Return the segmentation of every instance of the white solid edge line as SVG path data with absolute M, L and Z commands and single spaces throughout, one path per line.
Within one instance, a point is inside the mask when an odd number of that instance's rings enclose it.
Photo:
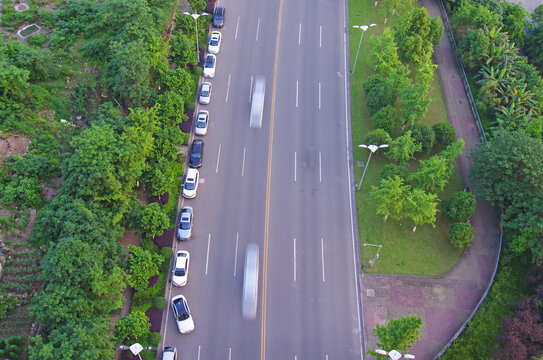
M 296 238 L 294 238 L 293 245 L 293 260 L 294 258 L 293 265 L 293 270 L 294 277 L 293 275 L 294 281 L 295 283 L 296 281 Z
M 233 272 L 234 278 L 236 275 L 237 262 L 238 244 L 239 236 L 239 232 L 237 232 L 236 235 L 235 253 L 234 266 L 234 274 Z
M 227 86 L 226 93 L 225 101 L 226 103 L 228 102 L 229 92 L 231 78 L 231 74 L 229 74 Z
M 321 238 L 321 251 L 322 269 L 322 281 L 325 282 L 325 270 L 324 255 L 324 251 L 323 238 Z
M 353 216 L 354 216 L 352 202 L 353 197 L 352 192 L 355 186 L 351 184 L 350 157 L 349 146 L 349 127 L 348 104 L 347 77 L 348 79 L 347 60 L 347 34 L 344 32 L 344 82 L 345 116 L 345 132 L 347 144 L 346 149 L 347 156 L 346 158 L 349 187 L 349 204 L 351 216 L 350 218 L 352 239 L 353 261 L 353 267 L 357 305 L 358 327 L 360 346 L 360 352 L 363 360 L 364 358 L 363 339 L 360 309 L 361 303 L 360 297 L 361 297 L 358 278 L 358 274 L 356 256 L 354 223 Z M 346 26 L 346 13 L 344 7 L 344 29 Z
M 238 15 L 236 28 L 235 35 L 235 39 L 237 39 L 239 26 L 240 19 L 240 15 L 239 17 Z
M 209 258 L 210 248 L 210 238 L 211 234 L 209 232 L 208 236 L 207 253 L 206 258 L 206 262 L 205 275 L 209 274 L 208 273 Z
M 245 159 L 246 153 L 246 149 L 244 146 L 243 153 L 242 166 L 241 177 L 244 177 L 244 171 Z
M 220 143 L 219 146 L 217 158 L 216 169 L 216 173 L 218 173 L 219 165 L 220 161 L 221 145 Z

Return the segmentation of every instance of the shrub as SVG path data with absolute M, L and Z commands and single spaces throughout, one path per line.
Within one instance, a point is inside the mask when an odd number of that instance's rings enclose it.
M 469 247 L 473 238 L 473 228 L 471 224 L 466 222 L 462 222 L 460 223 L 456 223 L 449 226 L 448 230 L 449 240 L 454 247 L 459 248 Z
M 134 342 L 140 341 L 149 335 L 149 331 L 150 325 L 149 320 L 145 313 L 141 311 L 133 311 L 128 315 L 122 318 L 116 323 L 115 328 L 115 336 L 117 337 L 118 341 L 123 342 L 127 338 Z
M 171 247 L 163 247 L 160 251 L 161 255 L 164 257 L 165 261 L 166 262 L 168 262 L 170 260 L 173 255 L 173 251 Z
M 166 306 L 166 300 L 163 298 L 165 297 L 156 297 L 153 299 L 152 306 L 158 310 L 163 310 Z
M 389 105 L 380 109 L 372 118 L 373 123 L 375 128 L 377 129 L 379 128 L 384 130 L 390 134 L 398 124 L 399 117 L 394 107 Z
M 411 136 L 415 141 L 415 143 L 421 144 L 421 153 L 425 154 L 429 154 L 431 151 L 435 142 L 435 134 L 433 130 L 428 126 L 424 124 L 414 124 L 408 126 L 404 131 L 411 131 Z
M 367 97 L 370 92 L 377 86 L 384 84 L 385 84 L 385 80 L 384 80 L 383 76 L 382 76 L 378 74 L 374 74 L 369 76 L 368 77 L 363 84 L 363 88 L 364 94 Z
M 362 140 L 364 144 L 368 145 L 375 144 L 373 145 L 389 144 L 391 140 L 390 136 L 385 130 L 381 129 L 376 129 L 376 130 L 369 132 Z M 386 151 L 386 149 L 382 149 L 379 151 Z
M 454 127 L 449 123 L 442 122 L 435 124 L 432 128 L 435 135 L 435 139 L 436 143 L 440 145 L 444 150 L 448 146 L 456 141 L 456 133 Z
M 152 346 L 156 346 L 160 343 L 161 339 L 161 334 L 158 332 L 151 332 L 148 337 L 149 344 Z
M 35 34 L 27 37 L 28 43 L 33 46 L 39 47 L 43 47 L 43 46 L 47 41 L 47 37 L 43 35 Z
M 379 177 L 379 181 L 380 181 L 398 176 L 399 177 L 406 182 L 410 174 L 410 171 L 404 166 L 396 164 L 387 164 L 385 165 L 384 165 L 380 172 Z
M 22 359 L 21 355 L 22 355 L 25 338 L 22 336 L 11 336 L 13 337 L 0 338 L 0 359 Z
M 476 204 L 476 199 L 474 194 L 468 192 L 460 191 L 455 193 L 448 198 L 442 201 L 442 214 L 446 217 L 451 220 L 460 222 L 467 221 L 471 216 L 475 210 Z
M 489 38 L 482 29 L 469 29 L 465 35 L 459 40 L 457 52 L 464 65 L 471 69 L 481 66 L 483 59 L 487 56 L 490 45 L 490 40 Z
M 389 105 L 395 104 L 396 95 L 394 89 L 389 85 L 385 83 L 381 83 L 376 85 L 371 89 L 366 97 L 366 104 L 370 115 L 376 114 L 379 110 Z

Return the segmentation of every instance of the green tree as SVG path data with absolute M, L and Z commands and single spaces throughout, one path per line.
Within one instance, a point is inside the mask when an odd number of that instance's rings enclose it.
M 471 69 L 477 68 L 481 66 L 486 56 L 488 56 L 490 45 L 490 40 L 482 29 L 469 29 L 463 37 L 459 40 L 457 52 L 465 66 Z
M 450 243 L 456 248 L 466 248 L 470 246 L 474 236 L 473 232 L 473 228 L 471 224 L 466 222 L 462 222 L 456 223 L 450 225 L 448 229 L 448 235 Z
M 397 28 L 395 33 L 399 51 L 400 58 L 405 62 L 411 62 L 418 64 L 424 53 L 432 52 L 432 46 L 438 45 L 443 33 L 443 26 L 439 18 L 430 18 L 425 8 L 417 8 L 412 10 L 402 17 Z
M 526 37 L 525 44 L 525 49 L 529 59 L 531 63 L 538 67 L 539 71 L 543 71 L 543 48 L 541 45 L 543 42 L 543 25 L 539 25 Z
M 106 359 L 113 359 L 115 350 L 113 340 L 109 334 L 110 321 L 106 316 L 102 316 L 91 321 L 81 320 L 74 320 L 59 328 L 52 331 L 47 338 L 48 342 L 45 342 L 41 334 L 33 338 L 34 345 L 29 347 L 29 358 L 32 360 L 54 360 L 87 359 L 95 360 Z
M 411 131 L 406 131 L 403 135 L 391 141 L 390 144 L 389 150 L 386 154 L 388 158 L 401 164 L 405 164 L 409 160 L 414 158 L 413 156 L 416 152 L 420 151 L 422 147 L 421 144 L 417 144 L 411 136 Z
M 170 41 L 170 56 L 172 60 L 177 66 L 181 67 L 185 67 L 190 64 L 197 64 L 198 62 L 197 54 L 195 51 L 196 46 L 195 41 L 190 38 L 184 34 L 176 32 Z
M 527 19 L 530 15 L 520 4 L 512 3 L 505 1 L 503 3 L 503 30 L 507 32 L 514 43 L 520 48 L 524 48 L 524 39 L 526 34 L 524 30 L 524 27 L 533 28 L 533 24 Z
M 161 235 L 164 229 L 170 228 L 170 221 L 168 216 L 163 210 L 158 203 L 155 202 L 150 204 L 143 210 L 141 220 L 141 225 L 140 230 L 144 233 L 150 236 L 154 236 Z
M 401 119 L 402 123 L 414 124 L 418 122 L 422 121 L 428 110 L 429 105 L 432 99 L 428 96 L 430 88 L 429 85 L 422 82 L 413 82 L 415 83 L 408 84 L 400 90 L 401 108 L 402 115 Z
M 476 204 L 476 199 L 474 194 L 467 192 L 461 191 L 455 193 L 448 198 L 442 201 L 442 214 L 449 219 L 460 222 L 464 222 L 470 219 L 475 210 Z
M 373 144 L 375 145 L 390 144 L 391 142 L 391 138 L 390 136 L 385 130 L 381 129 L 376 129 L 366 134 L 362 141 L 364 144 L 369 145 Z M 382 151 L 387 149 L 383 149 L 379 151 Z
M 420 168 L 408 178 L 417 181 L 418 186 L 427 191 L 433 192 L 434 193 L 443 191 L 448 182 L 450 175 L 448 163 L 445 157 L 439 155 L 435 155 L 428 159 L 420 161 Z
M 403 212 L 405 199 L 411 186 L 403 184 L 403 179 L 398 176 L 394 176 L 394 178 L 382 179 L 379 184 L 379 187 L 372 186 L 370 197 L 376 204 L 377 208 L 377 214 L 384 215 L 384 220 L 386 221 L 390 215 L 394 219 L 400 219 L 404 215 Z
M 146 340 L 150 333 L 150 323 L 148 318 L 143 311 L 133 311 L 128 315 L 119 319 L 115 326 L 115 335 L 118 341 L 122 343 L 127 339 L 130 343 L 134 343 L 142 340 Z
M 393 105 L 395 101 L 396 97 L 395 91 L 391 86 L 386 83 L 382 82 L 375 85 L 368 93 L 366 97 L 366 104 L 370 115 L 374 115 L 381 109 L 387 106 Z
M 420 225 L 428 223 L 435 227 L 435 223 L 437 210 L 437 194 L 430 194 L 421 189 L 415 188 L 408 195 L 404 202 L 405 216 L 411 219 L 415 224 L 415 225 L 412 231 L 415 232 L 418 225 Z
M 2 95 L 0 98 L 0 103 L 7 102 L 8 100 L 18 101 L 22 100 L 29 86 L 28 82 L 30 75 L 29 71 L 7 63 L 0 58 L 0 94 Z
M 538 6 L 537 6 L 532 14 L 531 18 L 537 23 L 543 23 L 543 4 L 542 4 Z
M 374 336 L 378 338 L 377 347 L 386 351 L 396 350 L 406 354 L 419 339 L 420 333 L 420 329 L 423 324 L 422 319 L 416 315 L 411 316 L 405 316 L 398 319 L 391 319 L 386 322 L 384 326 L 377 324 L 375 329 L 373 331 Z M 375 356 L 379 355 L 371 350 L 367 352 Z
M 454 127 L 449 123 L 441 122 L 436 124 L 432 128 L 434 131 L 436 142 L 443 149 L 447 148 L 448 146 L 456 141 L 456 133 Z
M 128 268 L 129 272 L 128 279 L 128 283 L 137 291 L 145 290 L 148 286 L 150 277 L 154 276 L 159 274 L 159 267 L 165 259 L 158 254 L 147 251 L 142 248 L 130 245 L 130 256 L 128 259 Z
M 404 182 L 406 182 L 410 174 L 410 173 L 409 169 L 405 166 L 403 166 L 395 164 L 388 164 L 384 165 L 380 172 L 379 176 L 379 180 L 394 178 L 396 176 L 400 177 Z
M 501 27 L 501 15 L 481 3 L 477 3 L 469 1 L 461 1 L 459 6 L 454 13 L 451 19 L 452 26 L 458 29 L 458 28 L 462 26 L 470 25 L 476 28 L 482 28 L 486 26 L 490 29 Z
M 409 72 L 408 68 L 401 63 L 398 53 L 398 47 L 395 38 L 394 31 L 391 27 L 386 27 L 382 35 L 377 37 L 373 36 L 370 38 L 371 44 L 371 55 L 370 60 L 372 67 L 375 67 L 381 76 L 394 88 L 400 88 L 407 79 Z M 369 80 L 373 75 L 367 78 Z
M 150 170 L 146 172 L 145 176 L 146 190 L 150 195 L 155 196 L 159 196 L 169 191 L 175 182 L 176 175 L 172 168 L 172 164 L 167 158 L 161 158 Z
M 421 144 L 421 153 L 426 155 L 430 153 L 433 148 L 435 141 L 435 134 L 432 128 L 424 124 L 412 124 L 407 127 L 404 131 L 411 131 L 411 136 L 415 141 L 417 143 Z
M 396 110 L 393 106 L 389 105 L 382 108 L 372 117 L 372 120 L 375 128 L 379 128 L 383 129 L 390 134 L 398 125 L 399 121 L 399 117 Z

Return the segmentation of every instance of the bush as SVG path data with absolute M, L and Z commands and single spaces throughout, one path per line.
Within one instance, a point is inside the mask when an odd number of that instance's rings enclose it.
M 377 129 L 373 131 L 368 133 L 362 140 L 364 144 L 369 145 L 373 144 L 375 145 L 388 144 L 392 141 L 390 136 L 385 130 L 381 129 Z M 384 152 L 388 149 L 381 149 L 380 152 Z
M 441 146 L 442 149 L 444 149 L 448 146 L 456 141 L 456 133 L 454 127 L 449 123 L 442 122 L 435 124 L 432 128 L 435 135 L 435 140 L 437 144 Z
M 364 94 L 367 97 L 370 92 L 377 86 L 385 84 L 385 80 L 384 80 L 383 76 L 382 76 L 378 74 L 374 74 L 369 76 L 368 77 L 363 84 L 363 88 Z
M 460 223 L 456 223 L 449 226 L 448 230 L 449 240 L 455 248 L 462 248 L 466 247 L 466 248 L 470 246 L 473 239 L 473 228 L 471 224 L 466 222 L 462 222 Z
M 161 254 L 164 258 L 166 263 L 167 262 L 171 259 L 172 255 L 173 257 L 173 252 L 172 248 L 168 247 L 163 247 L 160 251 Z
M 385 83 L 381 83 L 376 85 L 371 89 L 366 97 L 366 103 L 370 116 L 374 115 L 381 109 L 387 106 L 395 104 L 396 95 L 394 89 L 389 85 Z
M 455 193 L 448 198 L 442 201 L 442 214 L 446 217 L 451 220 L 460 222 L 467 221 L 471 216 L 475 210 L 476 204 L 476 199 L 474 194 L 468 192 L 460 191 Z
M 165 297 L 157 297 L 153 299 L 152 306 L 158 310 L 162 310 L 165 309 L 166 305 L 166 300 L 163 298 Z
M 35 34 L 27 37 L 28 43 L 33 46 L 39 47 L 41 48 L 47 41 L 47 37 L 43 35 Z
M 379 181 L 380 181 L 398 176 L 399 177 L 406 182 L 410 174 L 410 171 L 404 166 L 396 164 L 386 164 L 381 170 L 379 176 Z
M 373 124 L 376 129 L 382 129 L 386 131 L 386 132 L 390 134 L 398 124 L 399 117 L 394 107 L 389 105 L 380 109 L 372 118 Z
M 424 124 L 414 124 L 408 126 L 404 131 L 411 131 L 411 136 L 415 141 L 415 143 L 419 143 L 422 147 L 420 152 L 424 154 L 429 154 L 431 151 L 435 142 L 435 134 L 433 130 L 428 126 Z
M 0 338 L 0 359 L 22 359 L 21 355 L 22 355 L 24 343 L 25 343 L 25 337 L 21 336 L 11 336 L 13 337 Z
M 470 69 L 480 67 L 488 53 L 490 45 L 490 40 L 489 38 L 482 29 L 469 29 L 465 35 L 459 40 L 457 52 L 464 65 Z

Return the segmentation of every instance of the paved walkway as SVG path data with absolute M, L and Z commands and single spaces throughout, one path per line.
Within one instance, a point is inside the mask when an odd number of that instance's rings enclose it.
M 421 331 L 421 339 L 410 352 L 421 360 L 433 359 L 458 330 L 477 304 L 487 287 L 494 267 L 498 249 L 499 233 L 499 220 L 497 211 L 487 203 L 478 199 L 477 209 L 471 220 L 474 227 L 474 240 L 471 247 L 451 272 L 440 278 L 427 277 L 362 274 L 361 282 L 366 349 L 375 349 L 376 338 L 372 334 L 377 323 L 383 324 L 391 318 L 396 318 L 406 315 L 416 314 L 423 319 L 424 325 Z M 466 143 L 463 156 L 459 157 L 458 164 L 464 186 L 468 184 L 468 172 L 470 161 L 465 155 L 479 145 L 479 136 L 454 56 L 454 52 L 446 33 L 435 51 L 435 58 L 439 66 L 437 70 L 445 99 L 449 120 L 456 130 L 458 138 L 463 138 Z M 419 3 L 425 7 L 431 17 L 441 16 L 439 5 L 436 0 L 423 0 Z

